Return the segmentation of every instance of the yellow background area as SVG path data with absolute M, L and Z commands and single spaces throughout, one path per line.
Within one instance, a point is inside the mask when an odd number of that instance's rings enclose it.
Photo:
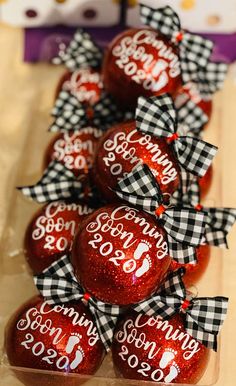
M 46 64 L 23 64 L 22 59 L 23 36 L 21 30 L 1 26 L 0 31 L 0 136 L 1 140 L 0 159 L 0 232 L 3 230 L 7 215 L 8 208 L 10 204 L 9 197 L 14 187 L 18 160 L 23 151 L 28 151 L 24 147 L 27 131 L 31 129 L 32 122 L 36 119 L 45 119 L 45 131 L 50 121 L 48 106 L 52 105 L 54 91 L 62 70 Z M 216 96 L 214 116 L 212 122 L 221 127 L 218 138 L 218 143 L 222 157 L 221 179 L 222 183 L 222 205 L 236 208 L 236 108 L 236 86 L 231 76 L 227 81 L 224 90 Z M 230 303 L 228 316 L 223 328 L 222 337 L 221 364 L 220 377 L 217 386 L 231 386 L 235 384 L 235 376 L 234 372 L 235 364 L 236 336 L 236 225 L 229 237 L 229 250 L 224 252 L 224 268 L 221 273 L 223 278 L 223 290 L 220 295 L 230 296 Z M 219 170 L 215 170 L 216 175 Z M 5 296 L 2 292 L 0 296 Z

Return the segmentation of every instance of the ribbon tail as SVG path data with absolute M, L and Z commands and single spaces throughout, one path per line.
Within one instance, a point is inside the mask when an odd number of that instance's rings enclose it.
M 178 263 L 181 264 L 196 264 L 198 260 L 197 259 L 196 249 L 193 247 L 183 243 L 180 243 L 175 240 L 169 235 L 167 235 L 168 239 L 169 251 L 170 256 Z
M 115 327 L 117 323 L 118 316 L 116 316 L 105 314 L 99 310 L 89 303 L 89 308 L 95 318 L 96 324 L 100 338 L 107 352 L 109 352 L 113 340 L 114 332 Z
M 178 141 L 175 141 L 174 145 L 178 158 L 178 159 L 182 166 L 184 168 L 194 175 L 202 177 L 205 175 L 213 160 L 216 154 L 218 149 L 217 147 L 195 137 L 185 136 L 187 137 L 180 137 Z
M 175 240 L 180 243 L 186 244 L 192 246 L 196 246 L 200 245 L 203 236 L 205 231 L 206 221 L 206 215 L 202 212 L 198 212 L 191 208 L 186 208 L 168 208 L 162 217 L 164 221 L 164 227 L 168 234 Z
M 177 107 L 178 118 L 178 122 L 180 127 L 184 126 L 185 129 L 186 127 L 186 135 L 188 132 L 195 135 L 199 135 L 203 128 L 203 127 L 209 120 L 208 116 L 204 113 L 204 111 L 191 100 L 188 100 L 186 103 L 179 107 Z

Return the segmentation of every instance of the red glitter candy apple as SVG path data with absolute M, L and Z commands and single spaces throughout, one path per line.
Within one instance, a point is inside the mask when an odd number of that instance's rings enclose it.
M 193 83 L 188 83 L 179 89 L 175 98 L 175 105 L 177 109 L 181 107 L 189 100 L 190 100 L 196 104 L 207 116 L 210 120 L 210 118 L 212 114 L 212 99 L 208 98 L 207 97 L 203 99 L 199 92 L 197 88 L 197 85 Z
M 187 287 L 196 284 L 200 279 L 203 275 L 207 268 L 210 260 L 210 247 L 207 245 L 203 245 L 196 248 L 197 260 L 197 262 L 192 264 L 180 264 L 177 262 L 173 260 L 172 261 L 169 269 L 172 270 L 176 270 L 182 266 L 186 269 L 186 273 L 183 277 L 183 281 Z
M 45 268 L 49 267 L 51 263 L 70 251 L 72 246 L 72 243 L 75 233 L 84 217 L 93 211 L 86 204 L 72 203 L 66 203 L 62 201 L 47 204 L 36 213 L 28 226 L 26 231 L 24 243 L 26 258 L 34 274 L 42 272 Z
M 84 69 L 79 69 L 73 72 L 68 72 L 64 73 L 57 87 L 56 94 L 56 99 L 61 91 L 68 91 L 78 99 L 78 101 L 85 105 L 90 106 L 98 102 L 101 96 L 101 92 L 103 91 L 103 84 L 100 73 L 90 68 Z
M 62 162 L 67 168 L 73 172 L 76 177 L 82 174 L 89 172 L 93 166 L 93 162 L 95 150 L 99 139 L 102 135 L 102 133 L 99 129 L 88 127 L 77 131 L 61 133 L 57 135 L 53 139 L 49 145 L 46 151 L 45 155 L 44 166 L 46 168 L 52 160 L 56 160 Z
M 5 348 L 10 365 L 23 368 L 52 371 L 64 373 L 85 374 L 94 374 L 100 366 L 104 357 L 105 353 L 104 347 L 101 341 L 92 315 L 86 306 L 80 301 L 52 306 L 38 296 L 30 300 L 19 308 L 11 318 L 6 328 L 5 335 Z M 62 378 L 52 374 L 32 372 L 16 371 L 16 376 L 27 386 L 39 386 L 46 385 L 54 386 L 59 385 L 75 385 L 75 378 Z M 82 382 L 79 377 L 76 381 L 79 386 Z
M 98 210 L 89 216 L 83 223 L 77 233 L 73 244 L 71 261 L 74 268 L 75 275 L 85 290 L 93 296 L 107 303 L 123 305 L 127 305 L 138 302 L 151 295 L 154 290 L 158 288 L 172 260 L 168 254 L 168 246 L 164 229 L 158 225 L 154 218 L 148 214 L 127 206 L 109 205 Z
M 115 371 L 118 376 L 124 378 L 165 383 L 196 384 L 201 378 L 204 373 L 207 366 L 209 355 L 209 350 L 202 344 L 186 333 L 181 315 L 172 316 L 168 321 L 166 321 L 157 316 L 152 317 L 134 312 L 128 313 L 118 324 L 115 331 L 115 336 L 112 347 L 112 354 Z
M 147 96 L 158 95 L 166 93 L 175 94 L 178 88 L 181 84 L 181 69 L 177 50 L 161 35 L 156 31 L 144 27 L 141 29 L 130 29 L 118 35 L 111 43 L 106 53 L 103 66 L 103 79 L 105 87 L 123 106 L 135 107 L 137 100 L 139 96 Z
M 94 177 L 94 181 L 104 198 L 110 201 L 114 201 L 118 199 L 111 189 L 115 188 L 119 179 L 123 178 L 125 173 L 131 172 L 133 168 L 141 162 L 147 164 L 156 178 L 164 195 L 168 199 L 173 192 L 178 188 L 180 181 L 180 171 L 177 160 L 171 148 L 165 139 L 152 137 L 152 136 L 143 134 L 136 130 L 136 123 L 135 125 L 135 121 L 119 124 L 110 129 L 100 140 L 95 157 L 94 167 L 92 172 Z

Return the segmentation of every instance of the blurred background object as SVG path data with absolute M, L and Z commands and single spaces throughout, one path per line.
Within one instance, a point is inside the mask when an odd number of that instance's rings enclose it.
M 216 43 L 213 60 L 219 61 L 232 62 L 236 60 L 236 0 L 209 0 L 205 1 L 201 0 L 88 0 L 43 0 L 39 1 L 31 0 L 0 0 L 0 20 L 12 26 L 25 28 L 24 60 L 28 62 L 50 61 L 65 44 L 66 46 L 74 33 L 76 27 L 86 28 L 96 39 L 98 44 L 103 47 L 120 31 L 128 26 L 133 27 L 140 25 L 139 16 L 139 3 L 144 3 L 154 8 L 169 5 L 175 9 L 180 16 L 182 24 L 185 28 L 202 34 Z

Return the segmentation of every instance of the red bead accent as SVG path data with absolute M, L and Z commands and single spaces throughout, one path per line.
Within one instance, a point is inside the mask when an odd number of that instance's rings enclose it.
M 181 309 L 181 310 L 185 310 L 189 307 L 190 303 L 190 301 L 186 299 L 185 299 L 182 304 Z
M 195 207 L 196 212 L 197 211 L 201 211 L 203 208 L 204 207 L 200 204 L 197 204 Z
M 183 34 L 181 31 L 180 33 L 176 35 L 176 41 L 179 42 L 183 40 Z
M 91 296 L 89 293 L 85 293 L 83 297 L 84 300 L 88 302 L 90 300 Z
M 165 212 L 166 208 L 162 205 L 161 205 L 156 209 L 155 213 L 158 217 Z
M 180 136 L 176 133 L 173 134 L 173 135 L 167 138 L 167 142 L 170 143 L 178 139 L 179 137 Z
M 90 106 L 89 106 L 86 111 L 86 114 L 89 120 L 92 120 L 94 117 L 94 111 L 92 107 Z

